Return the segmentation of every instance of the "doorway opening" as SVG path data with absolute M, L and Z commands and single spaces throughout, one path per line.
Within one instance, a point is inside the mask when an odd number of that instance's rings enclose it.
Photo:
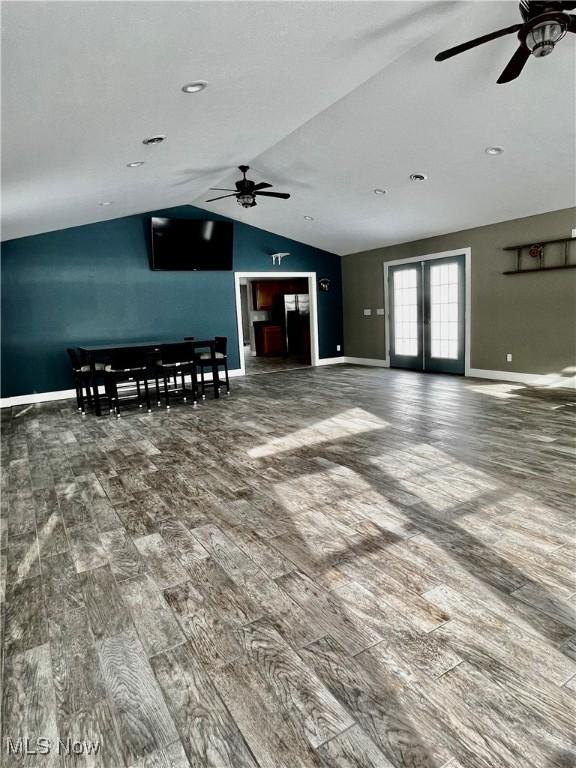
M 386 316 L 386 342 L 389 366 L 413 370 L 468 375 L 470 363 L 470 248 L 389 262 L 384 265 Z
M 317 359 L 316 306 L 315 282 L 308 273 L 243 273 L 236 273 L 236 283 L 240 357 L 241 367 L 246 375 L 265 373 L 307 367 L 314 364 Z

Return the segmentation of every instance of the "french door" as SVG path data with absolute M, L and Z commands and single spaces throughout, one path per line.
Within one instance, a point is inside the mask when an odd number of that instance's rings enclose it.
M 465 257 L 461 255 L 404 264 L 388 267 L 388 293 L 390 305 L 390 366 L 415 370 L 465 374 Z

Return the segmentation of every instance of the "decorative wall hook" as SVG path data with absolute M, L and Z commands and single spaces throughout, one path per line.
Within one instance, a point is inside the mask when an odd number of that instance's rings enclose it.
M 271 254 L 272 261 L 273 265 L 281 265 L 282 259 L 285 257 L 290 255 L 289 253 L 285 252 L 281 253 L 277 253 Z
M 328 291 L 330 287 L 330 279 L 328 278 L 323 278 L 319 279 L 319 286 L 321 291 Z

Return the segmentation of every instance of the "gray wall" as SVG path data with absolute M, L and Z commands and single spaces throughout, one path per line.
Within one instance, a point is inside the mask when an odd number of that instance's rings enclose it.
M 471 368 L 533 373 L 557 373 L 576 365 L 576 270 L 562 270 L 516 276 L 504 276 L 501 272 L 514 267 L 515 254 L 501 250 L 504 246 L 572 236 L 570 231 L 576 227 L 576 207 L 426 239 L 349 255 L 343 257 L 344 342 L 346 356 L 385 359 L 385 318 L 376 314 L 376 309 L 384 306 L 383 263 L 387 261 L 470 247 L 472 253 Z M 551 246 L 550 263 L 559 262 L 563 257 L 562 246 Z M 576 241 L 569 245 L 571 262 L 576 264 Z M 372 317 L 363 317 L 363 308 L 372 308 Z M 513 355 L 512 363 L 505 362 L 508 351 Z M 531 258 L 525 254 L 525 267 Z

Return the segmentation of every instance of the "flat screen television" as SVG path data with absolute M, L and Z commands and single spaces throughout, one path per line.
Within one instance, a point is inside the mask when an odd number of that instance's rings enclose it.
M 151 217 L 151 269 L 163 271 L 202 271 L 209 270 L 228 271 L 233 269 L 233 222 L 199 220 L 173 219 Z

